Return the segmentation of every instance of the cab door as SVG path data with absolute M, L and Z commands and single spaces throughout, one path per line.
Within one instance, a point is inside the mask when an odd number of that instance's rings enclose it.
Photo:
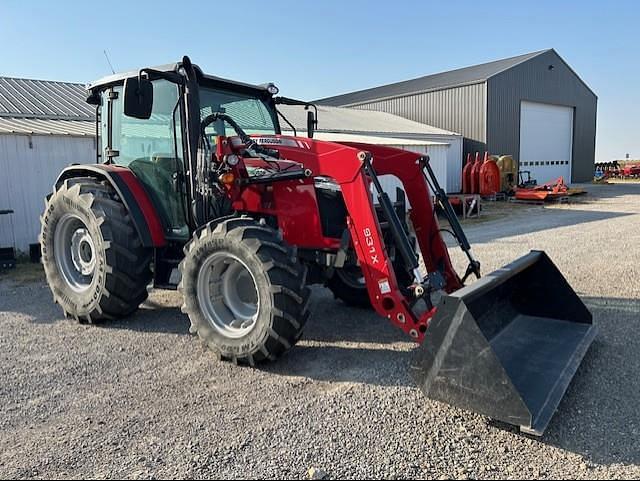
M 165 228 L 165 235 L 168 239 L 183 240 L 188 238 L 189 231 L 185 218 L 186 209 L 184 192 L 185 188 L 180 183 L 183 178 L 184 166 L 180 106 L 180 93 L 176 84 L 161 79 L 153 81 L 153 107 L 151 117 L 143 120 L 123 115 L 123 86 L 115 86 L 104 96 L 108 108 L 102 112 L 103 128 L 107 140 L 104 156 L 114 164 L 129 168 L 140 180 L 154 203 Z

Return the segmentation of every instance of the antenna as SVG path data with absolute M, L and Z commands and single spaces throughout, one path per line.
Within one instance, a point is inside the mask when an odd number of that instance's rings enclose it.
M 104 49 L 103 52 L 108 63 L 110 68 L 111 68 L 113 74 L 115 74 L 115 71 L 112 65 L 108 55 L 106 49 Z

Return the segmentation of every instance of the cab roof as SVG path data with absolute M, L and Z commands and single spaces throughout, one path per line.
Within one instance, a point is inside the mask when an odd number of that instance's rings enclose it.
M 211 75 L 204 74 L 198 65 L 193 65 L 198 77 L 199 83 L 205 86 L 224 88 L 235 91 L 240 90 L 249 91 L 255 94 L 264 94 L 271 96 L 268 91 L 268 87 L 273 84 L 269 83 L 257 85 L 227 79 Z M 93 91 L 101 91 L 110 86 L 122 84 L 125 79 L 139 75 L 139 70 L 134 71 L 122 72 L 107 76 L 88 84 L 86 90 Z M 151 67 L 143 67 L 164 72 L 178 72 L 182 66 L 182 61 L 174 63 Z

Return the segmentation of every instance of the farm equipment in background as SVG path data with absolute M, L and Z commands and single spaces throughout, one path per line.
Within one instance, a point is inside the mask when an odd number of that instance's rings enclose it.
M 568 195 L 568 188 L 564 181 L 563 177 L 560 177 L 554 181 L 541 185 L 534 185 L 530 187 L 519 187 L 514 190 L 515 199 L 519 200 L 540 201 L 553 200 L 565 197 Z
M 596 168 L 594 175 L 594 182 L 598 183 L 599 182 L 606 182 L 606 181 L 608 177 L 608 173 L 603 170 L 599 168 Z
M 517 201 L 526 201 L 543 203 L 546 202 L 568 202 L 570 197 L 585 194 L 587 191 L 581 188 L 575 187 L 571 188 L 565 184 L 563 176 L 555 180 L 542 185 L 537 185 L 536 181 L 528 180 L 532 184 L 527 187 L 525 182 L 525 187 L 520 186 L 514 189 L 514 199 Z
M 501 155 L 497 157 L 496 161 L 499 169 L 501 178 L 500 183 L 500 191 L 507 194 L 511 193 L 517 184 L 518 178 L 518 169 L 517 162 L 514 160 L 512 155 Z
M 256 86 L 206 75 L 186 57 L 176 64 L 108 77 L 89 86 L 88 102 L 96 106 L 100 148 L 96 165 L 71 165 L 61 173 L 46 203 L 41 232 L 42 260 L 53 297 L 69 317 L 87 323 L 129 316 L 147 297 L 147 286 L 180 290 L 193 332 L 222 359 L 253 366 L 280 357 L 301 338 L 307 319 L 311 284 L 324 284 L 347 304 L 370 307 L 421 345 L 411 364 L 412 374 L 425 395 L 514 424 L 531 433 L 543 433 L 595 334 L 590 313 L 544 252 L 535 251 L 480 279 L 480 263 L 471 254 L 471 247 L 425 155 L 377 145 L 325 142 L 312 139 L 317 119 L 309 109 L 307 138 L 280 135 L 278 104 L 313 105 L 279 96 L 274 84 Z M 450 231 L 469 262 L 462 277 L 454 269 L 435 214 L 430 194 L 450 224 Z M 395 175 L 404 186 L 393 203 L 381 186 L 378 175 Z M 444 296 L 436 307 L 432 299 L 435 293 Z M 412 206 L 407 222 L 405 196 Z M 479 279 L 464 288 L 471 275 Z
M 531 171 L 518 171 L 518 181 L 517 188 L 525 189 L 529 188 L 533 188 L 537 186 L 537 180 L 531 177 Z
M 468 194 L 472 193 L 473 188 L 472 183 L 471 173 L 474 167 L 474 158 L 471 153 L 467 153 L 466 162 L 463 168 L 462 173 L 462 194 Z M 480 153 L 476 152 L 476 160 L 479 154 Z
M 634 178 L 632 179 L 640 178 L 640 164 L 625 164 L 624 168 L 622 170 L 622 176 L 625 178 Z
M 640 162 L 634 161 L 613 161 L 609 162 L 600 162 L 595 164 L 594 181 L 605 181 L 608 179 L 616 179 L 627 180 L 640 178 Z
M 595 164 L 594 179 L 595 182 L 606 182 L 607 179 L 614 178 L 618 178 L 622 176 L 623 169 L 622 171 L 620 164 L 616 161 L 610 162 L 600 162 Z
M 484 197 L 495 197 L 496 194 L 509 192 L 515 184 L 515 176 L 516 168 L 514 160 L 511 156 L 490 156 L 488 152 L 484 152 L 483 157 L 480 156 L 480 152 L 476 152 L 474 157 L 471 153 L 467 154 L 466 162 L 462 172 L 462 194 L 478 194 Z

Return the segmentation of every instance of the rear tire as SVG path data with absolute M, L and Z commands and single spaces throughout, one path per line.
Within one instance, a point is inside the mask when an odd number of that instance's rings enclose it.
M 363 280 L 364 278 L 362 271 L 358 266 L 352 266 L 348 268 L 336 269 L 332 277 L 327 282 L 327 286 L 332 292 L 336 298 L 341 300 L 349 306 L 363 308 L 371 308 L 371 303 L 366 285 Z
M 43 264 L 47 281 L 53 294 L 54 301 L 61 306 L 67 316 L 82 322 L 88 322 L 125 317 L 133 313 L 148 296 L 147 287 L 152 277 L 150 266 L 152 254 L 151 250 L 143 247 L 125 207 L 109 184 L 89 177 L 67 179 L 51 196 L 45 204 L 45 211 L 41 219 L 41 230 L 40 239 Z
M 285 243 L 277 231 L 245 216 L 211 222 L 195 233 L 192 239 L 185 247 L 185 257 L 179 266 L 182 278 L 178 288 L 184 296 L 183 312 L 187 314 L 191 322 L 191 332 L 198 334 L 208 347 L 225 360 L 252 365 L 268 360 L 275 360 L 294 345 L 300 337 L 308 316 L 307 306 L 310 292 L 305 284 L 306 270 L 298 260 L 292 248 Z

